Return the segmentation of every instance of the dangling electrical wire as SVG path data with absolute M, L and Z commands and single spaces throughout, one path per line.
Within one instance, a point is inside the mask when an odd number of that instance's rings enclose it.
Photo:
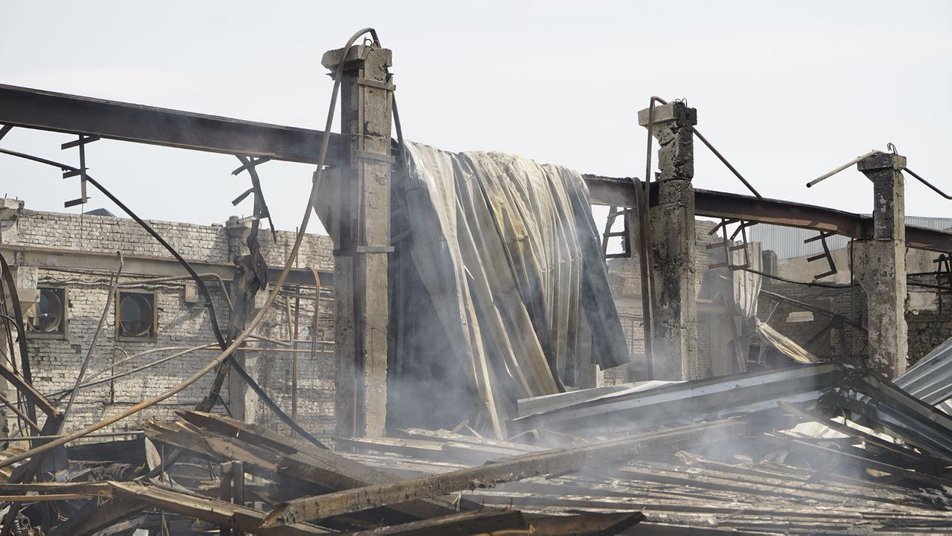
M 119 264 L 109 289 L 106 302 L 98 324 L 89 345 L 86 355 L 83 360 L 73 388 L 70 393 L 69 398 L 57 427 L 57 433 L 61 432 L 82 383 L 87 368 L 98 338 L 105 323 L 115 294 L 118 288 L 119 280 L 123 267 L 123 257 L 121 251 L 117 251 L 118 259 Z
M 0 469 L 33 457 L 102 429 L 163 401 L 181 392 L 223 363 L 251 334 L 263 320 L 285 281 L 296 259 L 303 241 L 322 177 L 328 150 L 334 111 L 336 107 L 344 63 L 338 65 L 337 75 L 335 79 L 319 156 L 317 167 L 313 174 L 311 187 L 301 224 L 290 253 L 272 291 L 268 295 L 264 304 L 242 333 L 226 348 L 206 365 L 178 384 L 164 393 L 139 403 L 117 414 L 85 428 L 66 435 L 58 439 L 16 455 L 0 460 Z M 353 35 L 344 47 L 345 51 L 349 49 L 359 37 L 367 33 L 377 36 L 373 28 L 364 28 Z

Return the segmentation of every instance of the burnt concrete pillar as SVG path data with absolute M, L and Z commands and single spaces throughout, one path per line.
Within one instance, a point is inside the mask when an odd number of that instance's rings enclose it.
M 651 368 L 654 379 L 669 380 L 696 380 L 699 374 L 697 338 L 695 202 L 692 182 L 694 171 L 693 142 L 693 126 L 697 121 L 696 110 L 680 102 L 654 107 L 651 133 L 658 141 L 657 204 L 649 209 L 650 231 L 648 238 L 650 249 L 651 295 L 652 359 Z M 649 127 L 649 109 L 639 112 L 638 118 L 640 126 Z
M 228 412 L 234 418 L 248 422 L 254 422 L 255 414 L 255 399 L 248 393 L 248 386 L 244 380 L 229 367 L 227 384 L 228 388 Z M 236 216 L 232 216 L 226 221 L 225 228 L 228 238 L 228 257 L 233 261 L 246 254 L 247 250 L 246 241 L 251 231 L 252 225 L 250 220 L 241 219 Z M 233 353 L 233 357 L 241 366 L 247 370 L 249 365 L 248 355 L 242 351 L 238 350 Z M 251 366 L 255 364 L 256 357 L 252 357 Z M 233 281 L 231 291 L 235 290 Z M 230 316 L 235 311 L 229 311 Z
M 389 310 L 388 287 L 388 257 L 392 249 L 390 241 L 390 178 L 392 158 L 390 154 L 393 88 L 388 68 L 391 64 L 391 50 L 369 46 L 357 46 L 325 53 L 321 63 L 333 73 L 343 61 L 344 69 L 341 84 L 341 132 L 346 142 L 345 165 L 340 169 L 339 198 L 333 214 L 331 227 L 335 229 L 336 357 L 337 361 L 335 411 L 338 436 L 385 436 L 387 405 L 387 370 Z
M 906 371 L 908 336 L 906 317 L 907 284 L 905 258 L 906 253 L 903 175 L 901 171 L 907 163 L 904 156 L 886 153 L 878 153 L 858 162 L 858 169 L 870 179 L 874 187 L 873 232 L 871 238 L 853 242 L 853 271 L 867 298 L 869 366 L 890 378 L 894 378 Z
M 228 254 L 231 261 L 247 253 L 246 241 L 251 232 L 252 224 L 251 219 L 242 219 L 237 216 L 232 216 L 225 222 L 225 228 L 228 238 Z

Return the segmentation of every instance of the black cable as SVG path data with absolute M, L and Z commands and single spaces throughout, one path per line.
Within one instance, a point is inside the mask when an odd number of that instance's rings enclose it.
M 208 288 L 188 262 L 150 226 L 119 200 L 97 181 L 85 174 L 85 179 L 101 192 L 141 226 L 175 257 L 195 281 L 206 302 L 206 308 L 209 312 L 212 328 L 218 344 L 224 349 L 229 347 L 220 331 Z M 328 449 L 325 445 L 290 418 L 268 395 L 250 375 L 230 354 L 225 360 L 273 412 L 283 422 L 300 435 L 319 448 Z M 55 166 L 68 171 L 80 171 L 68 165 L 0 148 L 1 153 Z
M 223 350 L 228 346 L 220 330 L 216 314 L 209 290 L 202 279 L 187 261 L 166 241 L 149 225 L 97 181 L 88 175 L 85 175 L 86 180 L 95 187 L 135 221 L 164 247 L 185 269 L 196 283 L 200 292 L 205 300 L 205 307 L 209 314 L 212 329 L 217 342 Z
M 229 346 L 220 331 L 208 288 L 188 262 L 150 226 L 142 220 L 97 182 L 87 175 L 86 180 L 92 184 L 137 222 L 169 251 L 189 273 L 198 286 L 206 301 L 206 308 L 208 309 L 213 330 L 218 343 L 223 350 Z M 327 447 L 293 420 L 273 400 L 236 359 L 230 354 L 225 360 L 250 387 L 278 418 L 293 430 L 316 446 L 326 449 Z
M 789 279 L 779 276 L 770 274 L 750 268 L 736 268 L 738 269 L 764 277 L 788 283 L 814 287 L 837 289 L 851 288 L 858 286 L 858 283 L 843 284 L 825 283 L 815 281 L 809 282 L 800 281 Z
M 23 317 L 15 282 L 13 278 L 7 262 L 4 257 L 0 254 L 0 270 L 2 270 L 3 281 L 7 288 L 12 304 L 14 322 L 18 331 L 17 341 L 20 349 L 21 372 L 23 379 L 31 385 L 33 381 L 30 363 L 25 327 L 22 322 Z M 30 397 L 28 393 L 23 393 L 26 400 L 27 414 L 35 423 L 37 419 L 36 406 L 34 402 Z M 12 364 L 15 357 L 11 354 L 10 359 Z M 44 407 L 49 407 L 49 404 L 45 404 Z

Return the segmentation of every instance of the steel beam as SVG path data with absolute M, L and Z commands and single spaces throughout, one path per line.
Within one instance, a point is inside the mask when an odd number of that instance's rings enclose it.
M 316 164 L 323 132 L 315 130 L 247 121 L 238 119 L 72 95 L 0 84 L 0 124 L 75 134 L 88 134 L 110 139 L 228 154 L 236 154 Z M 694 190 L 697 216 L 737 218 L 750 221 L 833 232 L 852 238 L 871 237 L 873 225 L 870 217 L 813 205 L 713 191 Z M 635 203 L 632 180 L 584 174 L 594 204 L 632 207 Z M 906 243 L 911 248 L 942 252 L 952 251 L 952 233 L 906 225 Z M 331 133 L 329 157 L 333 161 L 341 159 L 345 144 L 342 135 Z
M 747 424 L 736 420 L 719 420 L 706 423 L 561 449 L 556 449 L 516 456 L 477 467 L 460 469 L 441 474 L 341 491 L 310 497 L 303 497 L 278 506 L 265 519 L 262 528 L 271 528 L 307 520 L 321 519 L 419 499 L 432 497 L 550 474 L 559 474 L 621 462 L 651 451 L 670 451 L 715 440 L 719 437 L 741 437 Z
M 0 124 L 65 133 L 94 135 L 102 138 L 227 154 L 260 157 L 307 163 L 317 163 L 322 136 L 322 131 L 263 123 L 128 103 L 65 94 L 0 84 Z M 341 135 L 332 133 L 328 155 L 331 161 L 338 160 L 343 146 Z
M 695 189 L 695 210 L 697 216 L 737 219 L 784 226 L 797 227 L 821 231 L 830 231 L 853 239 L 864 239 L 873 237 L 873 219 L 868 216 L 807 204 L 722 192 Z M 583 175 L 589 187 L 592 204 L 635 207 L 633 178 L 616 178 L 593 175 Z M 910 248 L 941 252 L 952 252 L 952 233 L 936 230 L 906 225 L 906 242 Z M 657 194 L 653 187 L 651 194 L 654 201 Z

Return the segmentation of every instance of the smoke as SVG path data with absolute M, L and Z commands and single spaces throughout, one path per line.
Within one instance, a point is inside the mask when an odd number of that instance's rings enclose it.
M 585 187 L 581 177 L 553 166 L 540 166 L 525 159 L 494 153 L 449 154 L 423 145 L 409 144 L 410 166 L 408 174 L 396 173 L 393 179 L 391 224 L 396 249 L 390 258 L 391 313 L 389 395 L 391 426 L 454 426 L 464 419 L 481 424 L 482 430 L 500 436 L 506 435 L 505 422 L 514 415 L 516 399 L 562 391 L 562 377 L 576 381 L 580 362 L 584 359 L 586 338 L 581 307 L 588 289 L 583 286 L 581 237 L 597 243 L 590 213 L 581 223 L 570 185 Z M 623 335 L 613 307 L 605 316 L 623 341 Z

